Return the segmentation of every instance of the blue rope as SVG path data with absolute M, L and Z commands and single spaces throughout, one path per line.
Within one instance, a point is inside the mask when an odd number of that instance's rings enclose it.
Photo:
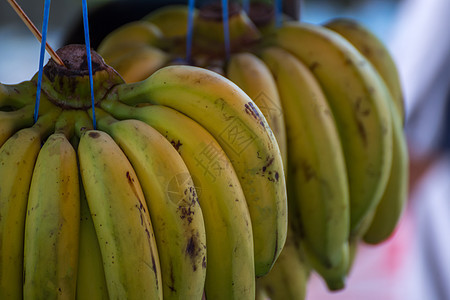
M 193 18 L 195 6 L 195 0 L 189 0 L 188 3 L 188 19 L 187 30 L 186 51 L 186 62 L 190 63 L 191 59 L 192 44 L 193 36 Z
M 243 10 L 246 11 L 244 12 L 248 14 L 250 10 L 250 0 L 242 0 L 242 4 Z
M 93 122 L 93 126 L 95 130 L 97 126 L 95 111 L 94 87 L 93 83 L 93 79 L 92 64 L 91 60 L 90 41 L 89 33 L 88 16 L 87 2 L 86 0 L 82 0 L 83 20 L 84 32 L 86 48 L 87 59 L 89 72 L 90 87 L 91 97 L 92 116 Z
M 40 101 L 40 97 L 42 81 L 43 67 L 44 63 L 45 49 L 46 44 L 47 32 L 49 16 L 50 6 L 51 0 L 45 0 L 44 5 L 43 27 L 42 28 L 42 37 L 40 51 L 39 65 L 38 78 L 37 86 L 36 99 L 34 113 L 34 122 L 36 123 L 38 118 L 39 112 Z
M 282 25 L 282 0 L 275 0 L 275 24 L 277 28 L 281 27 Z
M 223 21 L 224 37 L 225 46 L 226 58 L 228 61 L 230 54 L 230 44 L 229 25 L 229 19 L 228 4 L 228 0 L 222 0 L 222 17 Z

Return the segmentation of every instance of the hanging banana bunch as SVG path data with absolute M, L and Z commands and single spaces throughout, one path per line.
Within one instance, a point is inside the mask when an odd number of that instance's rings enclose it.
M 111 32 L 90 57 L 84 45 L 67 45 L 56 51 L 64 65 L 52 58 L 43 69 L 42 75 L 16 85 L 0 85 L 0 298 L 51 297 L 117 299 L 304 299 L 310 272 L 318 272 L 330 290 L 344 289 L 359 243 L 378 244 L 391 236 L 403 211 L 407 197 L 408 159 L 404 131 L 404 104 L 395 64 L 381 41 L 360 23 L 350 19 L 334 19 L 321 24 L 310 24 L 281 15 L 279 0 L 273 4 L 257 3 L 213 3 L 197 9 L 190 0 L 189 5 L 168 5 Z M 40 84 L 42 89 L 38 116 L 34 115 L 36 90 Z

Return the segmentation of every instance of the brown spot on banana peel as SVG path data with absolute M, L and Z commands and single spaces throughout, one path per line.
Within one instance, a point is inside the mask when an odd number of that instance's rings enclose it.
M 363 46 L 362 44 L 361 50 L 362 54 L 366 57 L 368 57 L 372 55 L 373 55 L 372 50 L 370 47 L 365 44 Z
M 308 182 L 313 179 L 317 177 L 316 173 L 313 168 L 310 164 L 304 161 L 301 163 L 301 167 L 305 178 L 307 182 Z
M 253 102 L 247 102 L 249 103 L 245 104 L 245 112 L 251 116 L 256 120 L 258 121 L 260 125 L 264 127 L 265 126 L 261 115 L 260 115 Z
M 126 172 L 126 177 L 136 198 L 139 202 L 140 203 L 135 205 L 138 210 L 139 210 L 141 221 L 141 225 L 144 225 L 144 218 L 143 214 L 146 214 L 146 208 L 141 199 L 136 189 L 134 182 L 135 181 L 134 178 L 132 178 L 129 171 Z M 147 228 L 146 231 L 148 231 Z
M 273 266 L 273 265 L 276 261 L 281 251 L 278 250 L 278 236 L 279 234 L 277 229 L 275 232 L 275 240 L 274 255 L 271 262 L 272 266 Z
M 358 131 L 359 135 L 363 141 L 364 146 L 367 147 L 368 143 L 366 130 L 364 125 L 360 118 L 368 117 L 371 113 L 371 111 L 370 107 L 364 107 L 364 101 L 366 101 L 362 98 L 360 97 L 356 99 L 355 104 L 355 111 L 357 115 L 355 117 Z M 373 93 L 374 92 L 369 89 L 369 93 Z
M 176 140 L 171 140 L 170 142 L 172 145 L 177 151 L 177 153 L 182 145 L 183 145 L 180 140 L 174 141 Z
M 157 269 L 155 260 L 154 255 L 152 250 L 151 252 L 152 268 L 153 271 L 155 275 L 156 283 L 157 288 L 159 289 L 159 285 L 157 273 Z M 150 242 L 151 237 L 150 233 L 146 227 L 145 231 L 146 231 L 149 242 Z
M 274 157 L 272 156 L 273 157 L 268 157 L 266 160 L 266 164 L 263 166 L 262 170 L 263 174 L 266 170 L 266 169 L 272 165 L 274 161 Z
M 320 67 L 320 63 L 316 62 L 313 62 L 313 63 L 309 65 L 309 69 L 312 71 L 313 71 L 317 68 Z
M 205 269 L 206 269 L 207 265 L 206 258 L 206 256 L 203 256 L 202 263 L 202 268 Z
M 279 180 L 279 172 L 275 170 L 269 170 L 269 168 L 273 163 L 275 159 L 273 156 L 268 156 L 270 157 L 266 158 L 266 164 L 261 168 L 261 172 L 257 172 L 256 174 L 258 174 L 262 176 L 267 178 L 269 181 L 274 182 L 278 182 Z
M 97 132 L 93 131 L 91 132 L 89 132 L 88 136 L 92 138 L 97 138 L 101 135 Z
M 176 290 L 174 286 L 175 286 L 174 269 L 172 262 L 171 260 L 170 262 L 170 282 L 171 283 L 167 284 L 169 288 L 171 291 L 172 292 L 176 293 Z
M 367 134 L 364 126 L 362 122 L 358 119 L 357 118 L 356 122 L 359 135 L 363 141 L 364 146 L 367 147 L 368 142 L 367 141 Z
M 191 223 L 193 219 L 192 219 L 193 217 L 192 216 L 196 213 L 191 209 L 191 205 L 186 206 L 184 205 L 180 205 L 177 209 L 181 211 L 180 216 L 181 219 L 186 219 L 189 224 Z
M 205 246 L 200 243 L 199 238 L 199 232 L 194 232 L 196 233 L 192 234 L 186 246 L 185 253 L 191 260 L 192 266 L 194 273 L 197 269 L 197 262 L 199 258 L 200 255 L 203 255 L 202 260 L 202 267 L 203 269 L 203 264 L 206 259 L 204 255 L 202 250 Z
M 360 97 L 358 97 L 355 102 L 355 108 L 357 113 L 365 117 L 368 116 L 369 116 L 371 111 L 369 107 L 365 107 L 362 105 L 364 105 L 363 101 L 365 101 Z M 373 93 L 373 89 L 369 89 L 369 93 Z

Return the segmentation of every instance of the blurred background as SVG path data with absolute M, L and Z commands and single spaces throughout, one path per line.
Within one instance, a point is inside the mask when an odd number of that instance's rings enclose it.
M 284 11 L 292 15 L 299 15 L 303 22 L 321 23 L 333 17 L 344 16 L 359 20 L 385 42 L 398 66 L 404 93 L 407 117 L 405 127 L 409 142 L 411 166 L 410 194 L 408 206 L 396 232 L 388 241 L 376 246 L 361 245 L 356 261 L 346 287 L 343 291 L 329 293 L 324 284 L 318 277 L 312 276 L 309 286 L 307 300 L 343 299 L 350 300 L 450 300 L 450 88 L 450 0 L 304 0 L 300 2 L 300 11 Z M 0 82 L 12 84 L 30 79 L 38 70 L 40 45 L 5 0 L 0 0 Z M 91 44 L 94 49 L 104 35 L 121 24 L 142 17 L 152 10 L 168 3 L 187 3 L 187 1 L 131 0 L 125 1 L 89 0 L 89 11 Z M 81 0 L 58 0 L 51 3 L 47 42 L 56 50 L 69 41 L 83 42 L 81 27 Z M 40 31 L 42 25 L 44 0 L 17 0 Z M 208 1 L 196 1 L 197 5 Z M 50 58 L 46 55 L 45 62 Z

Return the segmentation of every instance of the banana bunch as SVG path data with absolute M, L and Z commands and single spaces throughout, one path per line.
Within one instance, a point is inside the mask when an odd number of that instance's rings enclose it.
M 223 31 L 221 8 L 221 3 L 211 3 L 200 9 L 195 9 L 192 13 L 192 26 L 193 34 L 188 37 L 188 27 L 189 11 L 187 5 L 170 5 L 157 9 L 141 19 L 123 25 L 109 33 L 101 42 L 97 51 L 104 59 L 106 63 L 115 69 L 127 83 L 137 82 L 149 76 L 161 67 L 176 64 L 187 64 L 207 68 L 223 74 L 222 59 L 225 55 L 225 39 Z M 237 3 L 232 3 L 230 7 L 229 31 L 230 46 L 234 52 L 245 47 L 251 47 L 252 43 L 260 39 L 262 35 L 246 13 L 242 11 Z M 190 42 L 192 55 L 190 58 L 185 57 L 189 38 L 192 38 Z
M 321 275 L 330 290 L 342 289 L 357 251 L 358 243 L 378 244 L 391 236 L 403 211 L 407 197 L 408 169 L 408 153 L 403 127 L 405 116 L 402 92 L 396 66 L 385 46 L 372 32 L 354 20 L 342 18 L 329 20 L 322 24 L 311 24 L 285 19 L 280 27 L 275 28 L 272 20 L 265 15 L 259 18 L 256 11 L 249 18 L 240 8 L 230 7 L 230 53 L 225 57 L 222 21 L 220 8 L 209 6 L 194 11 L 193 54 L 191 61 L 175 62 L 169 64 L 191 64 L 211 69 L 227 77 L 247 94 L 265 117 L 278 143 L 283 162 L 287 185 L 289 226 L 288 241 L 270 273 L 257 272 L 257 297 L 276 299 L 303 299 L 310 269 Z M 174 57 L 181 57 L 186 49 L 174 45 L 173 40 L 186 42 L 188 9 L 184 6 L 167 7 L 152 13 L 143 19 L 158 27 L 172 39 L 164 50 Z M 143 96 L 136 92 L 133 101 L 125 100 L 126 104 L 135 105 Z M 179 30 L 169 32 L 171 18 Z M 108 37 L 121 40 L 117 30 Z M 152 101 L 160 104 L 154 95 Z M 141 76 L 138 81 L 147 79 Z
M 59 66 L 51 59 L 44 68 L 38 120 L 33 119 L 37 77 L 16 85 L 0 85 L 0 299 L 203 299 L 255 299 L 256 278 L 267 274 L 275 264 L 285 244 L 287 232 L 287 194 L 283 159 L 275 136 L 262 112 L 246 93 L 230 80 L 212 71 L 192 66 L 169 66 L 159 69 L 144 81 L 128 84 L 93 51 L 95 109 L 92 109 L 85 49 L 84 45 L 68 45 L 56 51 L 66 65 Z
M 181 5 L 164 7 L 137 21 L 125 25 L 110 33 L 99 46 L 95 61 L 95 110 L 91 109 L 87 71 L 81 68 L 83 51 L 72 45 L 58 50 L 67 65 L 63 68 L 50 61 L 44 72 L 43 97 L 37 122 L 32 121 L 37 78 L 12 86 L 0 86 L 0 298 L 45 297 L 58 294 L 83 299 L 133 298 L 196 299 L 304 299 L 310 272 L 318 272 L 330 290 L 343 289 L 360 242 L 377 245 L 391 236 L 403 211 L 407 197 L 408 153 L 403 127 L 405 115 L 401 88 L 395 64 L 381 41 L 361 24 L 349 19 L 334 19 L 320 25 L 288 20 L 275 29 L 269 19 L 258 25 L 237 6 L 229 7 L 230 53 L 226 53 L 220 7 L 214 4 L 193 11 L 192 57 L 184 59 L 188 37 L 188 7 Z
M 386 50 L 378 39 L 360 24 L 348 19 L 336 19 L 320 25 L 290 21 L 285 23 L 268 37 L 266 44 L 255 52 L 271 70 L 277 84 L 284 114 L 287 140 L 287 170 L 289 217 L 292 224 L 290 229 L 298 240 L 300 250 L 298 255 L 308 266 L 322 277 L 330 290 L 343 289 L 360 241 L 375 245 L 387 239 L 393 232 L 401 215 L 407 197 L 408 159 L 406 140 L 403 131 L 404 109 L 395 66 Z M 298 276 L 298 286 L 303 286 L 304 276 Z M 285 293 L 292 284 L 285 280 Z M 303 299 L 300 293 L 291 299 Z M 274 294 L 271 298 L 278 299 L 278 293 Z

